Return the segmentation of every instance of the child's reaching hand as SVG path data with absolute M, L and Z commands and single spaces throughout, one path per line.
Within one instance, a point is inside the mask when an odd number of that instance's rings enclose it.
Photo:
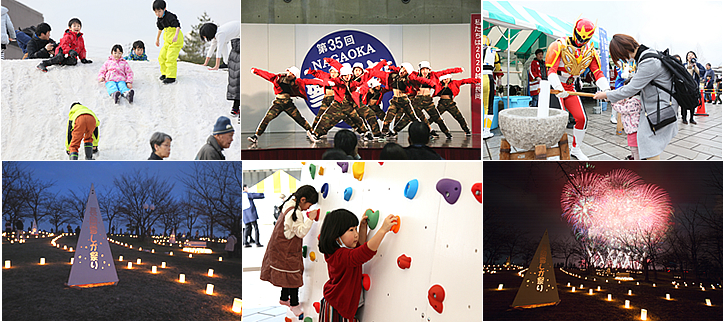
M 368 216 L 364 215 L 363 216 L 360 222 L 360 227 L 367 227 L 368 225 Z
M 398 221 L 397 220 L 396 216 L 395 216 L 391 214 L 385 218 L 383 223 L 380 229 L 380 231 L 382 231 L 386 232 L 390 231 L 393 225 L 397 224 Z
M 159 40 L 158 38 L 155 43 L 155 46 L 158 47 L 159 47 L 159 43 L 160 45 Z

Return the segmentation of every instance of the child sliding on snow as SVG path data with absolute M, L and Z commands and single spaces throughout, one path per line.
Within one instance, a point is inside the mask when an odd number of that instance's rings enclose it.
M 132 49 L 128 56 L 126 56 L 123 58 L 127 61 L 148 61 L 147 55 L 145 53 L 145 47 L 143 41 L 140 40 L 136 41 L 132 44 Z
M 271 283 L 275 286 L 282 288 L 281 293 L 280 304 L 288 306 L 296 317 L 304 313 L 298 299 L 298 290 L 303 284 L 302 240 L 312 227 L 313 219 L 305 218 L 302 213 L 318 202 L 318 193 L 315 188 L 309 185 L 305 185 L 301 187 L 284 202 L 279 216 L 268 244 L 262 263 L 260 279 Z
M 165 84 L 175 83 L 177 73 L 177 59 L 184 42 L 183 34 L 181 31 L 180 23 L 176 15 L 166 10 L 166 4 L 164 0 L 155 0 L 153 3 L 153 10 L 157 17 L 157 23 L 158 31 L 155 45 L 159 48 L 159 40 L 162 33 L 164 34 L 164 41 L 158 59 L 160 65 L 161 75 L 160 79 Z
M 319 316 L 319 322 L 356 322 L 355 317 L 358 307 L 364 303 L 360 301 L 362 291 L 362 265 L 374 257 L 384 237 L 397 222 L 396 216 L 390 215 L 386 217 L 375 235 L 367 243 L 367 216 L 363 216 L 360 223 L 353 213 L 345 209 L 337 209 L 325 216 L 319 239 L 319 249 L 324 255 L 328 270 L 329 280 L 324 284 L 323 295 Z M 357 233 L 357 223 L 360 227 Z
M 117 105 L 121 96 L 126 97 L 130 104 L 133 102 L 134 90 L 132 91 L 133 73 L 128 63 L 122 58 L 123 52 L 122 46 L 117 44 L 112 47 L 110 58 L 103 64 L 98 76 L 100 82 L 104 82 L 108 93 Z

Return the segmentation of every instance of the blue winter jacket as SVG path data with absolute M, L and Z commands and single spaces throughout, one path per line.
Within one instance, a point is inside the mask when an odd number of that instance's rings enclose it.
M 250 223 L 258 220 L 258 216 L 256 208 L 253 199 L 261 199 L 265 198 L 264 193 L 253 193 L 243 192 L 243 198 L 244 196 L 243 203 L 244 203 L 243 208 L 243 220 L 244 224 Z M 245 201 L 249 201 L 250 205 L 245 205 Z

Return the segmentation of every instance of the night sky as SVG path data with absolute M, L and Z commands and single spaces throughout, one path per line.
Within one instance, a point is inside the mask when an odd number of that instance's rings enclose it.
M 35 162 L 17 162 L 21 166 L 32 172 L 35 178 L 47 181 L 51 180 L 57 183 L 49 190 L 54 193 L 59 192 L 63 195 L 65 191 L 82 189 L 87 192 L 92 182 L 98 193 L 104 192 L 113 186 L 113 181 L 115 177 L 125 173 L 132 173 L 138 169 L 151 175 L 155 174 L 162 180 L 166 180 L 171 184 L 175 184 L 173 192 L 179 199 L 186 189 L 184 184 L 178 179 L 183 176 L 183 172 L 190 173 L 197 161 L 124 161 L 120 162 L 114 161 L 96 161 L 90 162 L 80 161 L 76 162 L 66 161 L 39 161 Z M 49 230 L 52 226 L 46 221 L 40 221 L 39 228 Z M 25 219 L 26 224 L 31 220 Z
M 558 162 L 484 162 L 484 215 L 495 214 L 502 221 L 510 224 L 522 231 L 528 231 L 535 240 L 541 238 L 545 230 L 549 230 L 550 240 L 560 237 L 568 237 L 570 230 L 567 223 L 561 216 L 560 197 L 566 181 Z M 647 183 L 656 184 L 668 192 L 673 207 L 689 205 L 704 200 L 713 201 L 712 190 L 706 186 L 706 181 L 710 179 L 711 171 L 723 169 L 723 162 L 681 162 L 663 161 L 661 162 L 587 162 L 595 166 L 594 171 L 602 175 L 615 168 L 626 168 L 636 173 Z M 568 170 L 571 165 L 585 165 L 585 162 L 562 162 Z

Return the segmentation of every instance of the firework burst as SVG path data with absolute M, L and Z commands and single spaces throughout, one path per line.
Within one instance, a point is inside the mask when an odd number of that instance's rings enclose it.
M 561 199 L 562 216 L 570 224 L 577 239 L 584 242 L 595 266 L 599 267 L 608 266 L 639 269 L 640 265 L 636 256 L 629 246 L 644 239 L 659 241 L 669 226 L 672 209 L 667 192 L 656 185 L 646 183 L 635 173 L 626 169 L 615 169 L 604 175 L 593 172 L 591 168 L 579 168 L 563 188 Z

